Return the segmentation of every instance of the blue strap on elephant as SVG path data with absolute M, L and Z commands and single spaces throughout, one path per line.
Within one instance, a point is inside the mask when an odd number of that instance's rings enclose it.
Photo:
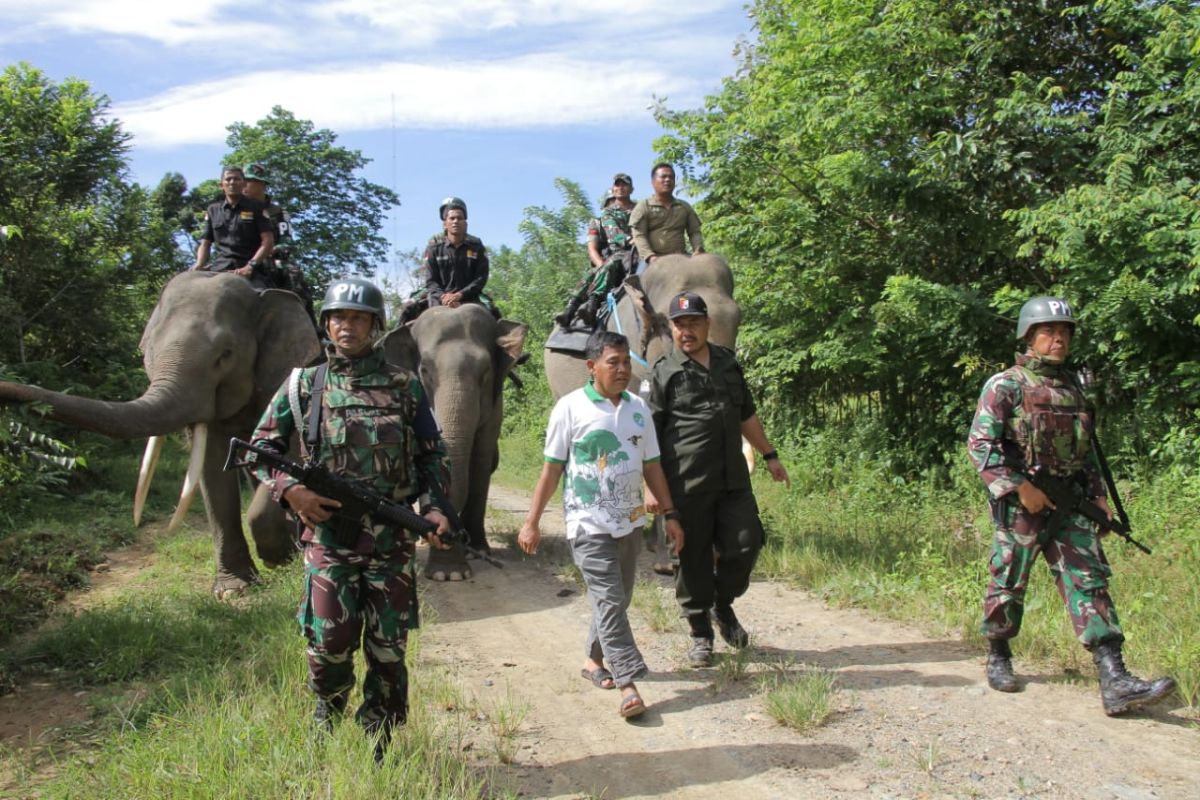
M 614 320 L 616 327 L 616 332 L 625 335 L 621 321 L 617 311 L 617 301 L 614 293 L 610 292 L 608 295 L 607 300 L 610 317 Z M 644 368 L 649 369 L 650 367 L 647 361 L 631 349 L 630 354 L 632 359 L 638 364 Z M 640 318 L 635 315 L 638 324 L 639 332 L 641 332 L 641 323 Z

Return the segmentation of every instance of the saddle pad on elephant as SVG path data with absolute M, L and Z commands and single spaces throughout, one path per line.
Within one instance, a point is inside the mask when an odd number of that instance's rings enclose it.
M 591 334 L 590 330 L 574 329 L 566 330 L 556 325 L 546 342 L 544 348 L 548 350 L 580 355 L 585 353 L 587 342 Z

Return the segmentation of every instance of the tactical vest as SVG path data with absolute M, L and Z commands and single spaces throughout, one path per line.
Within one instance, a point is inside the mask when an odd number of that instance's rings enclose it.
M 372 484 L 372 488 L 404 502 L 417 492 L 416 477 L 412 470 L 416 447 L 411 425 L 416 416 L 417 402 L 410 389 L 413 376 L 409 371 L 383 362 L 379 369 L 366 375 L 352 376 L 331 371 L 326 382 L 320 447 L 321 459 L 328 468 L 337 474 L 355 476 Z
M 1018 366 L 1011 369 L 1011 374 L 1021 387 L 1022 405 L 1014 427 L 1016 442 L 1029 468 L 1042 466 L 1059 476 L 1082 471 L 1087 464 L 1093 415 L 1080 390 L 1059 375 L 1039 375 L 1022 366 Z

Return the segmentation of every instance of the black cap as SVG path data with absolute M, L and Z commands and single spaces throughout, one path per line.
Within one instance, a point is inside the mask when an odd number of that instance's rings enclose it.
M 617 173 L 613 178 L 612 184 L 623 183 L 632 187 L 633 183 L 631 177 L 627 174 L 623 173 Z
M 701 296 L 693 292 L 687 291 L 676 295 L 670 302 L 668 313 L 668 318 L 672 320 L 683 316 L 708 316 L 706 303 Z

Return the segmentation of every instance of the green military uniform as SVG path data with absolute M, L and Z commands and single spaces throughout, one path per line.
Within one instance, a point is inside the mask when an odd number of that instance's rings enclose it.
M 741 423 L 756 414 L 756 406 L 733 352 L 709 342 L 710 363 L 707 369 L 678 349 L 659 359 L 653 369 L 649 402 L 659 439 L 664 471 L 686 535 L 676 579 L 676 596 L 686 616 L 709 629 L 708 610 L 728 606 L 748 588 L 750 576 L 765 536 L 752 490 L 748 468 L 741 451 Z M 719 558 L 714 566 L 714 547 Z
M 600 218 L 593 219 L 588 229 L 588 241 L 596 243 L 598 250 L 604 259 L 603 263 L 592 269 L 577 283 L 568 302 L 567 309 L 555 319 L 566 328 L 578 310 L 592 298 L 591 306 L 585 323 L 594 324 L 595 316 L 607 294 L 619 287 L 626 277 L 629 265 L 636 263 L 636 259 L 631 253 L 633 246 L 629 219 L 631 211 L 611 202 L 603 208 Z
M 340 540 L 329 523 L 305 529 L 305 591 L 297 616 L 308 642 L 309 685 L 322 701 L 340 712 L 354 683 L 353 655 L 362 637 L 367 665 L 363 703 L 355 716 L 369 729 L 403 723 L 406 719 L 408 679 L 404 656 L 408 630 L 417 626 L 414 541 L 401 529 L 365 521 L 355 542 Z M 372 350 L 360 358 L 341 357 L 331 346 L 322 403 L 318 460 L 336 473 L 356 477 L 399 502 L 410 502 L 436 486 L 446 496 L 447 472 L 444 450 L 420 383 L 415 374 L 386 362 L 382 350 Z M 306 368 L 278 390 L 253 435 L 254 443 L 284 453 L 300 419 L 306 427 L 316 368 Z M 276 500 L 296 482 L 293 477 L 259 468 L 258 477 L 272 486 Z
M 1062 365 L 1048 363 L 1030 355 L 1020 355 L 1013 367 L 989 378 L 982 391 L 968 439 L 968 454 L 990 492 L 995 532 L 989 567 L 991 575 L 984 601 L 983 635 L 989 639 L 1010 639 L 1019 633 L 1030 572 L 1039 555 L 1047 558 L 1081 644 L 1090 649 L 1102 641 L 1123 641 L 1123 634 L 1107 587 L 1111 572 L 1092 524 L 1080 515 L 1072 515 L 1058 531 L 1045 531 L 1046 514 L 1029 514 L 1021 506 L 1014 488 L 1024 480 L 1020 472 L 1040 468 L 1082 482 L 1089 497 L 1104 498 L 1105 490 L 1089 439 L 1093 421 L 1083 396 Z

